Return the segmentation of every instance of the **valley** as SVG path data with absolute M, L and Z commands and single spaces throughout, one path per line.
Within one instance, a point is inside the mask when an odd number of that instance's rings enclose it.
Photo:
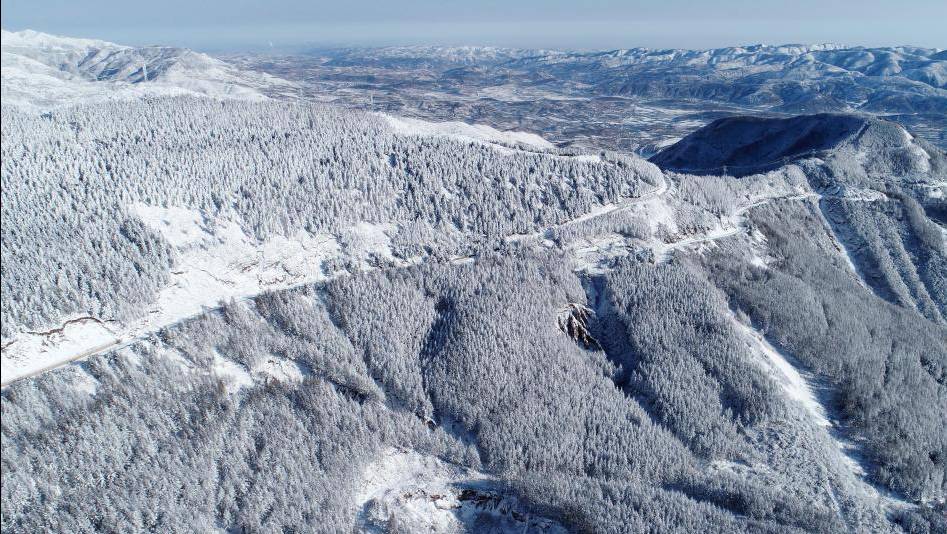
M 486 47 L 389 47 L 212 56 L 192 50 L 3 31 L 2 303 L 3 531 L 426 532 L 939 532 L 945 525 L 947 317 L 947 155 L 944 151 L 945 60 L 937 49 L 759 45 L 705 50 L 620 49 L 584 52 Z

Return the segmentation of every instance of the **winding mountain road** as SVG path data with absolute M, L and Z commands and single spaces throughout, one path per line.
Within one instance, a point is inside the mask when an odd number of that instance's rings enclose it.
M 185 314 L 168 321 L 153 323 L 144 322 L 126 326 L 122 329 L 106 328 L 92 336 L 86 335 L 85 343 L 76 343 L 74 351 L 68 346 L 70 337 L 61 335 L 74 320 L 64 322 L 61 327 L 49 331 L 59 334 L 44 335 L 40 333 L 21 334 L 11 342 L 7 343 L 0 354 L 5 365 L 1 383 L 4 388 L 17 381 L 36 376 L 82 359 L 123 348 L 145 339 L 162 329 L 192 319 L 205 313 L 221 309 L 223 305 L 203 307 L 199 312 Z M 763 198 L 735 210 L 728 218 L 736 224 L 720 227 L 703 234 L 689 236 L 661 246 L 656 260 L 660 263 L 668 258 L 672 251 L 730 237 L 747 230 L 745 213 L 752 208 L 777 200 L 800 200 L 808 198 L 824 198 L 818 193 L 810 192 Z M 529 234 L 519 234 L 503 238 L 509 243 L 541 238 L 554 232 L 628 209 L 663 196 L 669 191 L 670 185 L 664 177 L 655 189 L 637 197 L 627 199 L 615 204 L 603 206 L 564 222 Z M 8 364 L 12 358 L 28 358 L 33 355 L 24 346 L 38 348 L 48 355 L 41 364 L 16 368 Z M 291 289 L 344 276 L 347 271 L 324 276 L 304 277 L 290 284 L 283 284 L 278 289 L 283 290 Z M 221 298 L 231 297 L 237 302 L 248 302 L 266 291 L 278 288 L 272 287 L 262 287 L 259 291 L 237 297 L 221 294 Z M 476 261 L 477 254 L 452 258 L 448 261 L 454 265 Z M 424 258 L 413 258 L 398 262 L 394 267 L 401 268 L 417 265 Z M 364 266 L 361 270 L 368 271 L 378 267 Z M 25 343 L 22 336 L 34 336 Z
M 219 304 L 214 306 L 206 306 L 196 313 L 183 314 L 170 320 L 151 322 L 147 319 L 121 328 L 110 328 L 88 329 L 80 332 L 68 329 L 76 320 L 65 321 L 61 326 L 51 329 L 48 334 L 42 332 L 22 333 L 4 345 L 1 353 L 3 372 L 0 387 L 4 388 L 20 380 L 38 376 L 55 369 L 93 356 L 121 349 L 147 338 L 160 330 L 194 318 L 206 313 L 221 309 L 223 305 Z M 510 236 L 504 239 L 509 242 L 538 238 L 553 231 L 609 214 L 664 195 L 670 189 L 667 180 L 662 177 L 662 182 L 653 189 L 638 197 L 630 198 L 616 204 L 604 206 L 559 224 L 551 226 L 529 234 Z M 276 289 L 287 290 L 315 283 L 328 281 L 346 275 L 345 271 L 327 275 L 303 277 L 290 284 L 282 284 L 278 287 L 261 287 L 257 291 L 237 297 L 230 295 L 220 295 L 221 299 L 231 298 L 236 302 L 248 302 L 265 292 Z M 451 258 L 447 261 L 453 264 L 459 264 L 476 261 L 477 254 Z M 403 268 L 417 265 L 424 258 L 413 258 L 397 262 L 394 268 Z M 218 279 L 226 274 L 209 272 L 205 269 L 199 269 L 212 278 Z M 361 271 L 373 270 L 378 267 L 362 266 Z M 38 354 L 46 355 L 39 359 Z

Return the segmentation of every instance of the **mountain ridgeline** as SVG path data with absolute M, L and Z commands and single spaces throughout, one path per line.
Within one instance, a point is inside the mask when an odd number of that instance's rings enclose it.
M 237 68 L 216 58 L 184 48 L 160 46 L 131 47 L 99 40 L 67 38 L 28 30 L 17 32 L 2 31 L 2 51 L 4 74 L 4 103 L 37 111 L 71 104 L 112 100 L 181 95 L 202 95 L 225 99 L 260 100 L 263 92 L 285 95 L 292 93 L 294 84 L 266 74 Z
M 944 502 L 947 491 L 947 154 L 899 124 L 863 114 L 732 116 L 712 121 L 646 160 L 624 152 L 554 147 L 529 135 L 404 120 L 262 92 L 247 102 L 182 94 L 69 101 L 69 106 L 2 105 L 2 300 L 4 373 L 25 368 L 2 391 L 3 532 L 195 531 L 262 532 L 819 532 L 939 533 L 947 531 Z M 536 68 L 569 81 L 558 69 L 639 68 L 693 63 L 696 52 L 574 54 L 462 48 L 448 52 L 419 48 L 337 52 L 336 69 L 397 62 L 406 68 Z M 941 91 L 937 59 L 931 51 L 899 49 L 900 65 L 912 91 Z M 119 77 L 135 86 L 151 84 L 109 52 L 62 67 L 70 76 Z M 864 65 L 828 48 L 779 52 L 874 73 L 882 55 Z M 35 42 L 16 53 L 55 63 Z M 29 93 L 5 68 L 4 92 Z M 82 345 L 90 331 L 108 334 L 109 343 Z M 194 296 L 200 305 L 182 312 L 177 301 Z
M 932 157 L 943 165 L 942 152 L 915 138 L 897 124 L 867 116 L 832 114 L 802 115 L 789 118 L 773 118 L 738 116 L 719 119 L 696 131 L 652 157 L 650 161 L 667 170 L 698 175 L 715 174 L 727 174 L 739 177 L 769 171 L 802 159 L 832 156 L 841 152 L 873 154 L 878 151 L 884 152 L 878 164 L 902 167 L 892 170 L 896 176 L 927 170 Z
M 692 174 L 731 174 L 735 176 L 744 176 L 778 168 L 798 159 L 821 155 L 858 140 L 871 125 L 875 129 L 866 135 L 876 135 L 875 130 L 886 130 L 878 133 L 890 138 L 892 133 L 900 131 L 895 125 L 867 118 L 841 114 L 821 114 L 780 119 L 740 116 L 719 119 L 700 129 L 651 158 L 652 162 L 664 169 Z
M 387 111 L 434 120 L 465 120 L 539 132 L 558 145 L 580 145 L 653 154 L 654 150 L 720 117 L 737 115 L 788 116 L 818 113 L 860 113 L 898 122 L 942 149 L 947 148 L 947 61 L 943 50 L 918 47 L 854 47 L 827 44 L 797 45 L 760 45 L 699 50 L 633 48 L 598 51 L 524 50 L 479 47 L 392 47 L 372 49 L 329 49 L 291 57 L 241 55 L 235 58 L 242 65 L 301 83 L 305 92 L 352 107 L 380 106 Z M 375 97 L 346 90 L 353 81 Z

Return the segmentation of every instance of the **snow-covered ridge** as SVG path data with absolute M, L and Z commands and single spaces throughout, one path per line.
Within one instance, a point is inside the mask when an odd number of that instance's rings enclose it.
M 457 121 L 445 122 L 431 122 L 413 118 L 400 117 L 384 114 L 379 114 L 388 124 L 396 134 L 427 137 L 447 137 L 463 141 L 483 142 L 489 144 L 516 145 L 520 144 L 542 150 L 554 148 L 552 144 L 538 135 L 526 132 L 514 131 L 501 131 L 489 126 L 480 124 L 469 124 Z
M 810 158 L 824 158 L 845 152 L 847 158 L 862 162 L 866 168 L 876 168 L 894 153 L 901 174 L 927 174 L 931 169 L 931 157 L 905 128 L 897 123 L 858 114 L 823 113 L 811 115 L 800 115 L 788 118 L 766 118 L 750 116 L 732 116 L 716 120 L 692 133 L 650 158 L 651 162 L 665 170 L 696 175 L 727 174 L 739 177 L 769 171 L 786 165 L 790 162 Z
M 4 347 L 1 362 L 3 386 L 24 377 L 33 376 L 75 360 L 128 345 L 155 331 L 218 306 L 221 301 L 250 298 L 268 290 L 278 290 L 339 276 L 327 262 L 345 257 L 359 270 L 369 270 L 376 261 L 393 261 L 387 234 L 392 228 L 364 223 L 349 228 L 342 242 L 334 235 L 315 235 L 302 231 L 291 237 L 278 236 L 262 242 L 247 236 L 237 222 L 208 216 L 198 211 L 175 207 L 161 208 L 137 204 L 130 208 L 147 225 L 162 235 L 175 249 L 177 257 L 171 271 L 170 284 L 163 289 L 144 317 L 127 325 L 90 317 L 71 317 L 60 328 L 47 332 L 26 332 L 18 334 Z
M 251 100 L 264 100 L 264 91 L 269 93 L 293 90 L 293 84 L 267 74 L 241 70 L 221 60 L 186 49 L 160 46 L 130 47 L 104 41 L 63 37 L 28 30 L 13 32 L 2 30 L 2 68 L 3 102 L 28 108 L 41 109 L 83 102 L 156 96 L 190 95 Z
M 773 46 L 759 44 L 755 45 L 705 49 L 659 49 L 639 48 L 584 52 L 556 52 L 534 55 L 525 54 L 521 59 L 515 59 L 510 62 L 519 67 L 551 65 L 579 67 L 596 66 L 607 68 L 638 66 L 691 69 L 708 68 L 714 71 L 741 70 L 749 69 L 753 72 L 777 72 L 782 70 L 809 71 L 821 71 L 829 73 L 852 73 L 872 77 L 897 76 L 942 89 L 947 85 L 947 64 L 940 49 L 904 46 L 876 48 L 850 47 L 838 44 L 789 44 Z
M 39 48 L 49 50 L 59 49 L 65 51 L 93 48 L 131 48 L 122 46 L 103 40 L 67 37 L 54 35 L 27 29 L 17 32 L 12 32 L 5 30 L 1 30 L 3 47 L 30 48 Z

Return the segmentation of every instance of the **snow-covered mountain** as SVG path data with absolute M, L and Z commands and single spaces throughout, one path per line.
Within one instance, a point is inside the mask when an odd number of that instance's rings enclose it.
M 618 69 L 632 66 L 659 71 L 681 70 L 692 74 L 707 73 L 726 73 L 730 76 L 740 77 L 767 72 L 779 72 L 791 78 L 810 77 L 812 73 L 827 75 L 859 74 L 870 77 L 898 77 L 921 82 L 936 88 L 944 88 L 947 83 L 947 64 L 943 50 L 915 47 L 865 48 L 830 44 L 812 45 L 785 45 L 775 46 L 759 45 L 698 50 L 680 49 L 659 50 L 644 48 L 620 49 L 607 51 L 540 54 L 531 54 L 512 62 L 510 66 L 520 68 L 536 68 L 555 65 L 561 68 Z
M 374 109 L 436 121 L 484 122 L 500 129 L 529 129 L 559 146 L 634 151 L 646 156 L 717 118 L 733 115 L 790 115 L 830 112 L 860 112 L 899 122 L 916 134 L 943 148 L 947 147 L 947 51 L 909 46 L 870 48 L 823 44 L 819 45 L 744 46 L 702 50 L 641 48 L 589 51 L 430 47 L 403 47 L 321 50 L 303 56 L 237 55 L 229 59 L 243 66 L 299 82 L 303 93 L 314 99 L 329 100 L 360 109 Z
M 794 45 L 772 46 L 758 45 L 704 50 L 677 50 L 628 49 L 585 53 L 554 54 L 514 60 L 507 65 L 510 69 L 588 84 L 597 94 L 630 95 L 678 99 L 689 98 L 767 108 L 774 111 L 805 112 L 857 110 L 888 113 L 943 112 L 947 104 L 947 61 L 942 50 L 911 47 L 881 48 L 846 47 L 835 45 Z
M 2 75 L 4 103 L 40 108 L 107 99 L 190 94 L 222 98 L 261 100 L 264 92 L 293 91 L 293 84 L 270 75 L 239 69 L 221 60 L 186 49 L 160 46 L 131 47 L 98 40 L 63 37 L 28 30 L 13 32 L 2 30 Z
M 372 65 L 389 68 L 396 65 L 402 67 L 421 68 L 456 67 L 474 65 L 497 65 L 516 60 L 532 57 L 548 57 L 561 53 L 555 50 L 539 49 L 525 49 L 485 46 L 392 46 L 375 48 L 348 48 L 318 49 L 310 51 L 310 55 L 321 55 L 327 58 L 327 65 L 338 66 L 356 65 L 365 66 Z
M 814 95 L 821 84 L 858 82 L 848 90 L 943 91 L 893 72 L 911 70 L 901 59 L 873 74 L 848 51 L 831 46 L 733 49 L 709 59 L 696 52 L 542 53 L 531 59 L 495 49 L 390 49 L 328 71 L 339 90 L 374 101 L 362 84 L 385 78 L 384 88 L 427 107 L 434 87 L 451 121 L 439 123 L 306 102 L 274 99 L 285 84 L 184 49 L 138 48 L 24 32 L 4 35 L 4 90 L 31 109 L 3 105 L 0 345 L 3 532 L 532 532 L 944 532 L 947 446 L 947 155 L 904 126 L 867 112 L 798 115 L 732 105 L 722 114 L 682 96 L 660 113 L 581 81 L 648 77 L 662 90 L 718 86 L 708 99 L 766 86 L 746 81 L 767 73 Z M 608 136 L 592 113 L 653 131 L 672 119 L 681 135 L 650 161 L 619 151 L 556 146 L 530 116 L 562 123 L 558 140 Z M 836 64 L 791 70 L 784 59 L 838 53 Z M 657 71 L 621 69 L 659 64 L 681 69 L 663 82 Z M 298 57 L 273 61 L 299 73 Z M 476 121 L 455 111 L 466 100 Z
M 879 165 L 888 165 L 891 152 L 898 151 L 900 172 L 929 170 L 932 147 L 911 135 L 900 125 L 868 116 L 826 113 L 785 118 L 767 118 L 740 116 L 719 119 L 689 135 L 651 158 L 652 162 L 665 169 L 694 174 L 724 174 L 744 176 L 778 168 L 799 159 L 815 157 L 846 150 L 859 154 L 860 161 L 871 160 Z
M 559 76 L 580 77 L 597 84 L 630 73 L 678 73 L 699 77 L 715 74 L 732 80 L 761 75 L 760 81 L 770 78 L 765 73 L 773 73 L 790 80 L 810 79 L 819 76 L 834 76 L 859 75 L 870 78 L 897 78 L 919 82 L 934 88 L 944 89 L 947 85 L 947 51 L 920 47 L 888 47 L 876 48 L 852 47 L 836 44 L 791 44 L 774 46 L 760 45 L 708 49 L 661 49 L 639 48 L 590 51 L 574 51 L 485 47 L 455 47 L 421 46 L 371 48 L 347 48 L 315 50 L 311 53 L 328 57 L 328 64 L 338 66 L 370 65 L 392 67 L 496 65 L 505 72 L 526 71 L 555 71 Z

